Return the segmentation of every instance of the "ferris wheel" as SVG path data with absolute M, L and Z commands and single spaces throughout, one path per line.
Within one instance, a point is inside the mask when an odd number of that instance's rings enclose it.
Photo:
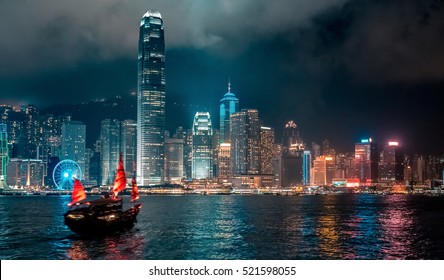
M 64 190 L 69 190 L 73 189 L 74 179 L 82 180 L 82 174 L 80 166 L 76 162 L 72 160 L 68 160 L 63 160 L 58 163 L 55 167 L 53 173 L 53 180 L 57 189 Z

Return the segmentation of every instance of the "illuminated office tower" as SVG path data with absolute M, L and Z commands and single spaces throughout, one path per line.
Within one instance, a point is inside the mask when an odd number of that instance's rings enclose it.
M 253 109 L 242 109 L 241 111 L 232 115 L 230 120 L 231 138 L 231 161 L 232 175 L 260 174 L 259 173 L 260 164 L 259 166 L 260 130 L 258 110 Z
M 197 112 L 195 115 L 193 124 L 192 155 L 192 178 L 200 179 L 211 178 L 212 176 L 212 160 L 213 156 L 212 143 L 212 125 L 210 115 L 208 112 Z
M 314 160 L 313 166 L 314 172 L 314 184 L 317 185 L 331 185 L 334 174 L 334 160 L 332 157 L 328 156 L 320 156 Z
M 377 144 L 373 142 L 371 138 L 361 140 L 361 143 L 355 143 L 356 174 L 360 181 L 361 185 L 368 185 L 376 183 L 378 179 L 378 171 L 379 153 Z
M 7 167 L 7 185 L 16 187 L 21 186 L 44 186 L 44 177 L 46 168 L 46 164 L 42 160 L 32 159 L 26 159 L 12 158 Z
M 239 111 L 239 99 L 235 97 L 234 93 L 231 92 L 231 84 L 229 81 L 228 86 L 228 91 L 220 101 L 220 138 L 219 143 L 226 143 L 230 142 L 230 116 L 235 113 Z
M 184 175 L 184 139 L 176 139 L 173 138 L 165 140 L 165 181 L 169 182 L 174 181 L 180 180 Z
M 298 150 L 303 150 L 304 148 L 304 144 L 302 139 L 300 138 L 299 131 L 297 124 L 293 121 L 288 121 L 290 122 L 287 122 L 284 128 L 283 135 L 283 144 L 287 149 Z
M 134 166 L 137 162 L 136 154 L 137 146 L 137 124 L 134 120 L 128 119 L 121 122 L 121 148 L 122 158 L 127 179 L 128 183 L 130 183 L 134 174 Z
M 8 141 L 7 132 L 7 128 L 6 124 L 0 124 L 0 189 L 4 189 L 7 188 L 6 181 L 6 168 L 8 164 L 9 160 Z
M 229 143 L 221 143 L 219 148 L 218 157 L 218 177 L 221 178 L 230 178 L 231 176 L 231 144 Z
M 106 119 L 101 122 L 100 142 L 101 156 L 100 160 L 101 172 L 101 185 L 109 185 L 113 183 L 121 149 L 120 145 L 121 143 L 121 129 L 120 122 L 115 119 Z
M 380 181 L 384 182 L 403 181 L 404 179 L 404 168 L 403 163 L 404 159 L 404 155 L 402 151 L 402 148 L 399 143 L 400 142 L 391 141 L 386 145 L 385 145 L 381 154 L 382 156 L 380 163 L 379 176 Z
M 160 12 L 149 10 L 144 14 L 140 24 L 138 64 L 138 90 L 137 113 L 137 180 L 140 185 L 151 185 L 163 183 L 164 177 L 164 141 L 165 121 L 165 46 L 163 21 Z
M 304 151 L 303 154 L 303 185 L 308 186 L 306 185 L 310 185 L 310 181 L 311 159 L 311 152 L 309 151 Z
M 37 158 L 37 147 L 40 143 L 40 135 L 39 124 L 39 113 L 36 108 L 36 107 L 32 105 L 28 105 L 25 109 L 25 115 L 24 126 L 25 138 L 24 149 L 22 149 L 22 156 L 26 158 Z
M 68 159 L 75 161 L 79 165 L 81 169 L 82 174 L 85 174 L 85 162 L 86 140 L 86 125 L 79 121 L 70 121 L 62 124 L 61 151 L 61 160 Z
M 274 146 L 274 141 L 275 137 L 274 130 L 269 127 L 260 127 L 260 151 L 259 149 L 260 156 L 259 161 L 260 165 L 260 169 L 259 174 L 273 174 L 273 168 Z

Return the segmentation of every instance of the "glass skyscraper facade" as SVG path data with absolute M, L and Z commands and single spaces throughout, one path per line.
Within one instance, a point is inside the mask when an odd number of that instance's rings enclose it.
M 235 97 L 235 96 L 231 91 L 231 84 L 229 81 L 228 86 L 228 91 L 220 101 L 220 138 L 219 143 L 230 143 L 230 116 L 235 113 L 239 111 L 239 99 Z
M 194 117 L 193 128 L 192 153 L 192 177 L 197 179 L 212 178 L 212 160 L 213 156 L 212 145 L 212 125 L 210 115 L 208 112 L 197 112 Z
M 137 125 L 135 121 L 130 119 L 126 119 L 121 124 L 121 148 L 122 158 L 127 179 L 128 183 L 131 183 L 132 178 L 134 175 L 134 165 L 137 161 L 136 155 L 137 143 Z
M 164 183 L 164 142 L 165 120 L 165 46 L 163 21 L 160 12 L 149 10 L 144 14 L 140 24 L 138 64 L 138 91 L 137 114 L 137 180 L 140 185 L 152 185 Z
M 86 139 L 86 125 L 79 121 L 70 121 L 62 124 L 61 158 L 62 160 L 67 159 L 73 160 L 81 167 L 82 177 L 85 173 L 85 161 Z
M 100 144 L 101 150 L 101 159 L 100 157 L 101 165 L 101 185 L 111 185 L 114 181 L 115 174 L 119 158 L 119 154 L 121 151 L 120 143 L 121 145 L 121 126 L 120 122 L 116 119 L 106 119 L 101 122 Z
M 232 175 L 259 174 L 260 135 L 259 112 L 255 109 L 242 109 L 241 112 L 236 113 L 231 116 L 230 126 L 231 132 L 231 161 Z
M 356 173 L 362 185 L 366 185 L 371 184 L 377 182 L 378 178 L 378 171 L 379 153 L 377 144 L 370 139 L 363 139 L 360 143 L 356 143 L 355 146 Z

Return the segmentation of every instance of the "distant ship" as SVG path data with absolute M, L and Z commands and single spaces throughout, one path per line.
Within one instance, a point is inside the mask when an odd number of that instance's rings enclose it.
M 120 156 L 112 194 L 108 194 L 96 200 L 90 201 L 86 201 L 86 193 L 80 181 L 75 179 L 72 195 L 72 200 L 68 205 L 70 208 L 64 215 L 65 224 L 74 232 L 83 235 L 101 235 L 129 229 L 133 227 L 136 222 L 136 218 L 142 206 L 141 203 L 134 202 L 139 199 L 138 187 L 133 176 L 132 183 L 131 200 L 134 204 L 127 210 L 123 210 L 123 199 L 117 197 L 118 193 L 124 190 L 127 182 L 124 169 L 121 154 Z

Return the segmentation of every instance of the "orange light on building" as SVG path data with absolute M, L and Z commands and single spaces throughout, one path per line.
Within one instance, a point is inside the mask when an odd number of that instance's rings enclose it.
M 387 144 L 390 146 L 399 146 L 399 142 L 393 141 L 391 141 Z

